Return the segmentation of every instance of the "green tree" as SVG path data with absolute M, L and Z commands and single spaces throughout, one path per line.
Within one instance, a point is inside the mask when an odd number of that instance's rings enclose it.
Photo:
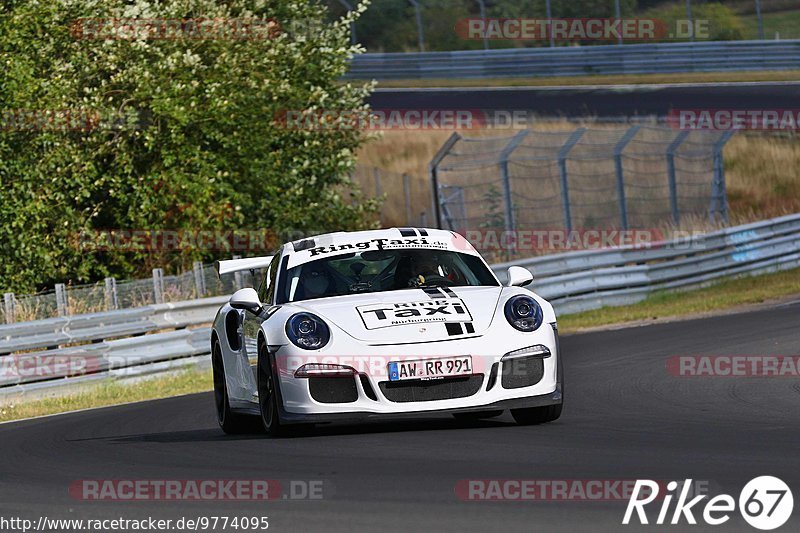
M 327 10 L 320 3 L 285 0 L 171 0 L 107 0 L 15 0 L 0 6 L 0 102 L 5 128 L 0 128 L 0 287 L 22 292 L 49 286 L 55 281 L 82 282 L 108 275 L 129 276 L 147 272 L 152 266 L 185 267 L 192 261 L 225 255 L 191 248 L 178 253 L 123 252 L 112 250 L 89 254 L 75 243 L 81 233 L 107 228 L 189 230 L 271 229 L 276 232 L 359 228 L 370 224 L 375 202 L 365 201 L 348 179 L 356 150 L 366 137 L 360 129 L 286 128 L 277 118 L 286 111 L 361 110 L 372 85 L 340 83 L 349 57 L 362 51 L 350 45 L 348 17 L 326 22 Z M 188 27 L 171 39 L 154 39 L 138 31 L 135 38 L 96 39 L 94 21 L 75 22 L 82 19 L 217 19 L 231 23 L 212 38 L 194 38 Z M 60 109 L 101 118 L 99 127 L 92 118 L 85 128 L 57 128 L 22 115 L 19 110 L 33 111 L 39 117 Z M 362 4 L 353 19 L 367 7 Z

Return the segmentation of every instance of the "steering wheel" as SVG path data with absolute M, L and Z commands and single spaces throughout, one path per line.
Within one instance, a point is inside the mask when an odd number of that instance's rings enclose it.
M 421 285 L 425 286 L 428 285 L 440 285 L 451 286 L 455 283 L 446 277 L 436 274 L 432 274 L 430 275 L 423 275 L 425 281 Z

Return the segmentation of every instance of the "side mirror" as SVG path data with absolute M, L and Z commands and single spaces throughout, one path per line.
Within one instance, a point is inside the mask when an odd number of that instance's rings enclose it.
M 262 306 L 257 293 L 255 289 L 251 288 L 244 288 L 235 292 L 231 297 L 229 301 L 230 305 L 235 309 L 249 311 L 255 314 L 258 313 Z
M 525 286 L 531 283 L 534 278 L 532 273 L 526 268 L 518 266 L 510 266 L 507 271 L 507 278 L 508 276 L 507 286 Z

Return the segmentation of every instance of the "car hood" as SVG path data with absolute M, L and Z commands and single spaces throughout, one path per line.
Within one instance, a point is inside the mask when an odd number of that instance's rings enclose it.
M 502 289 L 498 287 L 457 287 L 442 289 L 411 289 L 374 293 L 366 293 L 297 302 L 292 305 L 318 315 L 334 328 L 342 330 L 356 339 L 372 344 L 391 344 L 428 342 L 482 335 L 491 325 Z

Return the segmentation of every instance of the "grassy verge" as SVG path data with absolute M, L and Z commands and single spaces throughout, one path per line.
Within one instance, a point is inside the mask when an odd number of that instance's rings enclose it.
M 575 332 L 582 329 L 614 324 L 619 324 L 706 313 L 725 310 L 744 305 L 761 303 L 790 295 L 800 295 L 800 268 L 764 275 L 725 280 L 706 288 L 683 292 L 665 292 L 655 293 L 642 302 L 627 306 L 611 307 L 559 317 L 559 330 L 565 332 Z
M 543 86 L 606 85 L 639 84 L 749 82 L 800 81 L 800 71 L 792 70 L 790 71 L 753 71 L 731 72 L 685 73 L 626 75 L 601 75 L 546 77 L 529 77 L 474 79 L 438 79 L 384 80 L 379 83 L 378 88 L 395 88 L 412 87 L 416 88 L 433 87 L 484 87 Z
M 116 405 L 124 403 L 175 396 L 212 390 L 212 379 L 210 371 L 189 370 L 184 372 L 143 380 L 134 384 L 126 384 L 110 381 L 94 386 L 88 387 L 83 391 L 73 395 L 9 404 L 0 406 L 0 422 L 58 413 L 88 408 Z M 208 409 L 213 409 L 213 405 L 209 403 Z

